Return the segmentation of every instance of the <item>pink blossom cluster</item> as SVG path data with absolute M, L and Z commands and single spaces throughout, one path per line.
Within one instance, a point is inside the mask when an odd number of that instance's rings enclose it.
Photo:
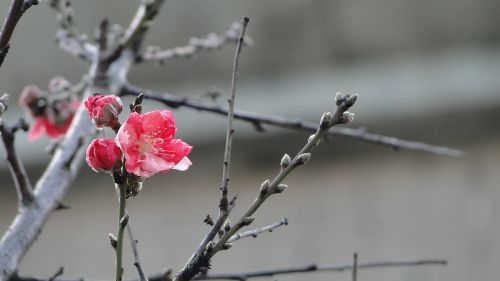
M 157 173 L 167 172 L 173 169 L 183 171 L 187 169 L 192 163 L 187 156 L 193 148 L 181 140 L 174 138 L 176 130 L 174 118 L 171 112 L 167 110 L 158 110 L 141 114 L 133 111 L 123 125 L 119 124 L 118 116 L 123 108 L 120 98 L 116 96 L 105 96 L 96 94 L 85 101 L 85 107 L 97 128 L 111 127 L 117 132 L 115 139 L 94 139 L 87 149 L 86 159 L 89 166 L 97 172 L 111 173 L 121 168 L 124 160 L 126 171 L 140 177 L 149 177 Z
M 23 90 L 20 96 L 19 103 L 21 107 L 25 108 L 29 115 L 34 119 L 34 123 L 30 127 L 28 134 L 29 141 L 33 141 L 45 134 L 50 138 L 58 138 L 64 135 L 67 131 L 72 121 L 74 115 L 80 104 L 77 100 L 69 96 L 60 97 L 56 95 L 51 95 L 41 90 L 37 86 L 31 85 L 27 85 Z

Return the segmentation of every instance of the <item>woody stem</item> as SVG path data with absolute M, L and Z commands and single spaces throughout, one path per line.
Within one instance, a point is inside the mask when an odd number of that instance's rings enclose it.
M 126 205 L 126 185 L 123 183 L 118 184 L 119 192 L 119 226 L 117 238 L 117 243 L 115 251 L 116 251 L 116 281 L 122 281 L 123 273 L 122 259 L 123 253 L 123 246 L 124 230 L 128 222 L 128 216 L 125 215 Z

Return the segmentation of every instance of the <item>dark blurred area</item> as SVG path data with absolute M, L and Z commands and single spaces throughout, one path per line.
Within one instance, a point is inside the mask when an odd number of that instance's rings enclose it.
M 236 108 L 268 114 L 318 121 L 322 113 L 333 109 L 333 97 L 337 91 L 359 94 L 360 98 L 352 110 L 356 115 L 352 128 L 364 127 L 372 132 L 466 150 L 466 157 L 454 159 L 388 148 L 337 137 L 325 141 L 313 155 L 312 161 L 287 179 L 288 191 L 272 199 L 256 214 L 255 227 L 272 223 L 286 216 L 291 225 L 258 237 L 238 242 L 232 249 L 217 256 L 213 263 L 214 271 L 239 271 L 315 263 L 349 263 L 354 252 L 359 252 L 360 262 L 384 259 L 444 258 L 449 260 L 448 267 L 421 267 L 361 271 L 359 280 L 494 280 L 500 273 L 497 264 L 500 259 L 500 225 L 495 214 L 499 214 L 500 129 L 500 2 L 492 0 L 449 0 L 427 1 L 351 0 L 277 1 L 170 0 L 166 3 L 146 39 L 146 45 L 156 45 L 166 48 L 185 45 L 192 36 L 202 37 L 211 32 L 221 33 L 244 15 L 250 18 L 248 33 L 256 44 L 242 53 Z M 173 172 L 148 179 L 141 195 L 131 200 L 129 208 L 146 271 L 153 274 L 166 267 L 180 268 L 209 228 L 201 222 L 207 213 L 216 214 L 223 154 L 226 121 L 223 117 L 181 108 L 174 111 L 178 128 L 178 136 L 195 147 L 190 157 L 194 164 L 186 173 Z M 54 213 L 19 270 L 23 273 L 46 277 L 63 265 L 66 269 L 64 277 L 113 278 L 114 256 L 106 234 L 115 231 L 117 206 L 111 177 L 95 174 L 85 165 L 65 200 L 71 209 Z M 87 65 L 60 50 L 53 41 L 58 27 L 55 13 L 44 3 L 30 9 L 22 19 L 12 39 L 12 47 L 0 71 L 0 91 L 13 95 L 6 120 L 11 122 L 23 114 L 16 101 L 23 86 L 33 83 L 45 89 L 51 77 L 61 75 L 76 84 L 87 71 Z M 282 154 L 294 154 L 308 138 L 308 133 L 268 127 L 264 133 L 255 132 L 253 125 L 237 121 L 235 125 L 232 174 L 230 192 L 240 195 L 233 220 L 249 205 L 262 181 L 277 174 Z M 129 78 L 135 85 L 202 99 L 207 91 L 216 88 L 224 95 L 229 92 L 234 45 L 228 45 L 220 50 L 199 54 L 195 58 L 166 61 L 165 65 L 141 64 L 134 68 Z M 140 1 L 87 1 L 73 1 L 79 30 L 92 36 L 101 18 L 109 17 L 113 22 L 127 26 Z M 30 143 L 21 132 L 16 141 L 31 178 L 35 182 L 50 158 L 45 151 L 47 140 Z M 16 210 L 16 195 L 6 164 L 2 162 L 0 168 L 0 232 L 7 230 Z M 348 274 L 323 273 L 279 278 L 283 280 L 347 280 Z M 135 278 L 135 270 L 127 248 L 126 276 Z M 3 19 L 10 1 L 0 1 L 0 9 Z M 163 108 L 160 104 L 145 102 L 146 109 Z M 215 102 L 225 105 L 225 96 Z

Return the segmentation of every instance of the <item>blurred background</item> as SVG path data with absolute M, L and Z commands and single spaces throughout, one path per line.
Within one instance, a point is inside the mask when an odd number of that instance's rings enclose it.
M 252 239 L 241 240 L 229 251 L 216 255 L 212 271 L 242 271 L 314 263 L 351 263 L 353 252 L 358 252 L 360 262 L 385 259 L 446 258 L 449 266 L 369 270 L 360 272 L 359 280 L 494 280 L 499 276 L 500 244 L 499 200 L 500 134 L 498 118 L 500 113 L 500 2 L 493 0 L 392 1 L 388 0 L 324 0 L 222 1 L 168 0 L 147 38 L 147 44 L 172 47 L 186 44 L 191 36 L 203 36 L 210 32 L 221 33 L 243 16 L 251 17 L 248 32 L 255 42 L 254 46 L 243 50 L 236 106 L 245 110 L 317 121 L 323 112 L 333 110 L 333 95 L 338 91 L 360 94 L 355 108 L 356 118 L 351 127 L 365 127 L 373 132 L 462 149 L 468 153 L 465 158 L 453 159 L 405 151 L 395 152 L 383 147 L 337 138 L 319 147 L 308 165 L 298 170 L 287 179 L 288 191 L 269 200 L 259 212 L 253 226 L 262 226 L 288 217 L 290 225 Z M 222 117 L 179 108 L 175 113 L 179 136 L 195 147 L 190 157 L 194 165 L 186 173 L 174 172 L 148 179 L 140 196 L 128 201 L 145 271 L 153 274 L 167 267 L 181 268 L 209 228 L 201 222 L 207 214 L 216 215 L 223 154 L 226 120 Z M 82 277 L 113 280 L 114 256 L 106 234 L 115 231 L 117 206 L 111 177 L 95 174 L 85 164 L 65 200 L 71 209 L 55 213 L 22 263 L 20 272 L 45 278 L 64 265 L 66 278 Z M 25 84 L 35 84 L 45 89 L 50 78 L 60 74 L 76 84 L 86 72 L 87 66 L 57 48 L 53 39 L 58 27 L 55 13 L 44 3 L 29 10 L 14 33 L 11 50 L 0 70 L 0 90 L 13 96 L 6 119 L 11 122 L 23 114 L 15 102 Z M 295 154 L 309 134 L 268 127 L 266 133 L 257 133 L 250 124 L 236 122 L 230 192 L 240 195 L 233 220 L 246 209 L 256 194 L 261 182 L 277 173 L 283 153 Z M 134 84 L 179 95 L 201 96 L 214 87 L 227 94 L 230 83 L 234 45 L 229 45 L 219 51 L 199 54 L 196 58 L 168 61 L 163 67 L 146 63 L 135 68 L 129 77 Z M 100 20 L 107 15 L 115 23 L 127 26 L 140 1 L 74 1 L 77 23 L 81 31 L 92 36 Z M 49 159 L 45 151 L 48 140 L 29 143 L 23 134 L 18 134 L 17 145 L 33 182 L 40 175 Z M 16 211 L 16 194 L 6 166 L 2 161 L 0 170 L 0 232 L 6 231 Z M 270 278 L 266 280 L 350 280 L 348 273 L 314 273 L 305 275 Z M 136 277 L 127 246 L 126 277 Z M 10 1 L 3 0 L 0 5 L 3 20 Z M 161 108 L 159 104 L 147 103 L 148 109 Z M 226 105 L 222 96 L 218 102 Z

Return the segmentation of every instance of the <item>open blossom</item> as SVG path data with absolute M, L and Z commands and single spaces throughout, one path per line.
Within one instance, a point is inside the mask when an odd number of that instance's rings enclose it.
M 176 129 L 173 116 L 171 112 L 167 110 L 156 110 L 145 114 L 131 113 L 125 124 L 123 124 L 118 132 L 115 140 L 117 144 L 122 150 L 126 160 L 125 167 L 127 171 L 141 177 L 148 177 L 160 172 L 166 172 L 172 169 L 183 171 L 187 169 L 191 164 L 187 156 L 191 151 L 192 147 L 179 139 L 174 139 Z
M 120 127 L 119 126 L 118 116 L 124 108 L 119 97 L 115 96 L 105 96 L 97 94 L 89 97 L 84 103 L 85 106 L 91 118 L 94 122 L 97 128 L 109 127 L 114 128 Z
M 86 153 L 86 160 L 88 164 L 94 171 L 107 173 L 112 172 L 113 168 L 117 169 L 121 167 L 121 161 L 122 153 L 119 147 L 115 143 L 113 139 L 94 139 L 88 147 Z

